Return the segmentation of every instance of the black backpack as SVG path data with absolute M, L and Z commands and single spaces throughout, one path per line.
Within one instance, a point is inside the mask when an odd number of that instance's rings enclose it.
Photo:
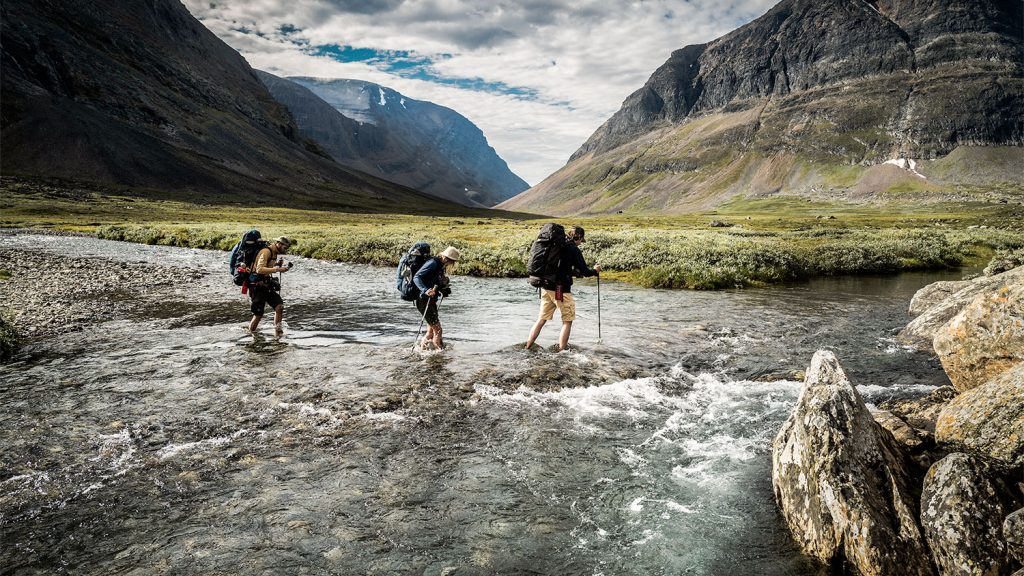
M 408 301 L 416 301 L 419 297 L 419 290 L 413 282 L 413 278 L 418 271 L 430 258 L 430 245 L 425 242 L 417 242 L 400 260 L 397 271 L 397 276 L 396 287 L 399 292 L 402 299 Z
M 261 233 L 257 229 L 252 229 L 244 234 L 240 241 L 235 245 L 231 252 L 229 261 L 230 271 L 233 280 L 236 285 L 241 286 L 249 276 L 250 271 L 260 250 L 264 248 L 268 247 L 268 242 L 261 240 Z M 239 269 L 244 265 L 244 271 Z
M 557 276 L 559 272 L 562 250 L 566 243 L 566 235 L 563 226 L 556 223 L 548 223 L 543 226 L 537 238 L 532 244 L 527 268 L 528 280 L 531 286 L 552 290 L 556 289 Z

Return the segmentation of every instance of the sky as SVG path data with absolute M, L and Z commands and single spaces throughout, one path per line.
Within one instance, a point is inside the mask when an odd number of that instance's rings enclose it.
M 257 68 L 282 76 L 361 79 L 390 87 L 408 97 L 450 107 L 474 122 L 513 171 L 533 186 L 564 165 L 572 153 L 676 50 L 686 45 L 708 42 L 765 13 L 778 0 L 525 0 L 517 2 L 498 0 L 183 0 L 192 14 Z

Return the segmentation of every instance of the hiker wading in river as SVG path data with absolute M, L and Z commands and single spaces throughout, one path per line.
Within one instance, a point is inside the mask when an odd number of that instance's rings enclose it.
M 425 350 L 430 342 L 439 350 L 443 349 L 442 327 L 439 319 L 437 301 L 438 292 L 444 297 L 450 296 L 449 280 L 445 272 L 447 268 L 459 260 L 460 254 L 456 248 L 449 246 L 436 257 L 432 258 L 425 263 L 414 276 L 413 281 L 420 294 L 416 301 L 417 308 L 428 326 L 426 334 L 419 346 Z
M 531 331 L 525 347 L 530 349 L 539 336 L 542 329 L 547 321 L 552 319 L 556 308 L 559 312 L 562 324 L 559 340 L 559 352 L 566 349 L 575 317 L 575 302 L 571 291 L 573 276 L 582 277 L 597 276 L 602 268 L 596 264 L 593 269 L 589 268 L 579 248 L 584 241 L 584 228 L 576 226 L 560 249 L 557 272 L 555 276 L 555 289 L 541 288 L 539 317 Z
M 274 320 L 275 334 L 280 337 L 283 333 L 283 301 L 279 293 L 280 289 L 280 282 L 271 275 L 286 272 L 292 267 L 291 263 L 285 264 L 279 257 L 286 254 L 291 244 L 289 238 L 281 236 L 257 254 L 249 279 L 249 294 L 251 301 L 251 311 L 253 315 L 247 330 L 255 334 L 265 311 L 265 307 L 268 303 L 274 310 Z

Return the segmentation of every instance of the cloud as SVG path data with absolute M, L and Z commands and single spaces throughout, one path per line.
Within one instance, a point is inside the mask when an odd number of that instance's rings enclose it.
M 598 0 L 240 0 L 184 0 L 191 12 L 256 67 L 281 75 L 356 78 L 386 85 L 412 98 L 427 100 L 455 109 L 479 126 L 497 151 L 517 173 L 533 185 L 563 165 L 567 159 L 676 48 L 711 40 L 766 12 L 776 0 L 637 0 L 613 2 Z

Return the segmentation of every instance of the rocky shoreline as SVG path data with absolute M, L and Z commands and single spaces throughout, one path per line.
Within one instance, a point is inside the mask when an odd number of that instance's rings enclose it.
M 906 343 L 924 349 L 931 348 L 938 356 L 952 384 L 914 401 L 891 401 L 875 407 L 866 404 L 832 352 L 821 350 L 813 357 L 798 404 L 773 442 L 773 486 L 779 508 L 800 548 L 836 573 L 862 575 L 933 575 L 1024 576 L 1024 276 L 1024 266 L 1008 270 L 989 269 L 984 277 L 958 282 L 939 282 L 919 290 L 909 308 L 917 316 L 899 336 Z
M 127 318 L 138 312 L 151 301 L 173 293 L 174 287 L 202 276 L 201 272 L 143 263 L 125 262 L 107 258 L 60 255 L 38 251 L 30 251 L 0 246 L 0 267 L 10 275 L 0 282 L 5 298 L 1 305 L 7 319 L 21 341 L 29 341 L 81 330 L 100 322 Z

